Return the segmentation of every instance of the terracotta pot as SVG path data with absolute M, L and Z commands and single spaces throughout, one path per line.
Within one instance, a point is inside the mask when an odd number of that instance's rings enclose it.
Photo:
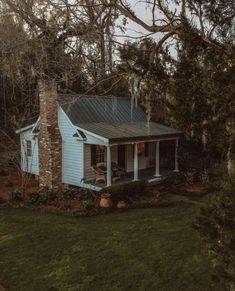
M 118 201 L 117 206 L 115 206 L 119 209 L 122 209 L 127 208 L 127 203 L 124 201 Z
M 101 208 L 108 208 L 112 207 L 112 201 L 110 197 L 112 196 L 108 193 L 105 193 L 101 195 L 100 204 L 99 204 Z

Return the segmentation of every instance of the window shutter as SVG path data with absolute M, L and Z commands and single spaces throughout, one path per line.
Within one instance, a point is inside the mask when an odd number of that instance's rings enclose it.
M 145 143 L 145 157 L 148 157 L 149 155 L 149 143 Z
M 96 165 L 96 145 L 91 145 L 91 163 L 92 167 L 94 165 Z

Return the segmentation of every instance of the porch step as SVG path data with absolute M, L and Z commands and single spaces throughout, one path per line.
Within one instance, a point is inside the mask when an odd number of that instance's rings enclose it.
M 162 178 L 160 177 L 155 177 L 157 178 L 148 179 L 148 182 L 151 182 L 149 183 L 157 181 L 161 181 Z
M 156 177 L 148 179 L 148 182 L 150 185 L 157 184 L 162 180 L 162 177 Z

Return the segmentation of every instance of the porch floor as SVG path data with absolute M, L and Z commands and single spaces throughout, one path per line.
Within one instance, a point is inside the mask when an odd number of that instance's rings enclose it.
M 160 172 L 161 176 L 160 177 L 156 177 L 154 176 L 155 172 L 155 168 L 153 167 L 150 168 L 144 169 L 140 169 L 139 172 L 139 180 L 148 180 L 149 183 L 154 182 L 160 181 L 162 177 L 166 176 L 167 175 L 172 172 L 174 171 L 170 169 L 161 169 Z M 134 172 L 128 172 L 130 173 L 126 173 L 121 179 L 114 181 L 112 181 L 112 185 L 120 185 L 128 183 L 132 181 L 133 181 L 134 176 Z M 101 182 L 97 182 L 94 180 L 90 180 L 92 181 L 84 181 L 84 184 L 88 185 L 95 190 L 99 191 L 100 190 L 106 187 L 106 183 Z

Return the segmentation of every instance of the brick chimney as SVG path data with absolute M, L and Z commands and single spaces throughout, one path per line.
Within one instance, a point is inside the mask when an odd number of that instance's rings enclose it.
M 58 122 L 58 104 L 57 102 L 58 98 L 57 85 L 55 81 L 51 80 L 42 80 L 38 82 L 39 92 L 40 116 L 39 146 L 39 186 L 49 188 L 60 188 L 62 181 L 62 144 L 60 132 Z

